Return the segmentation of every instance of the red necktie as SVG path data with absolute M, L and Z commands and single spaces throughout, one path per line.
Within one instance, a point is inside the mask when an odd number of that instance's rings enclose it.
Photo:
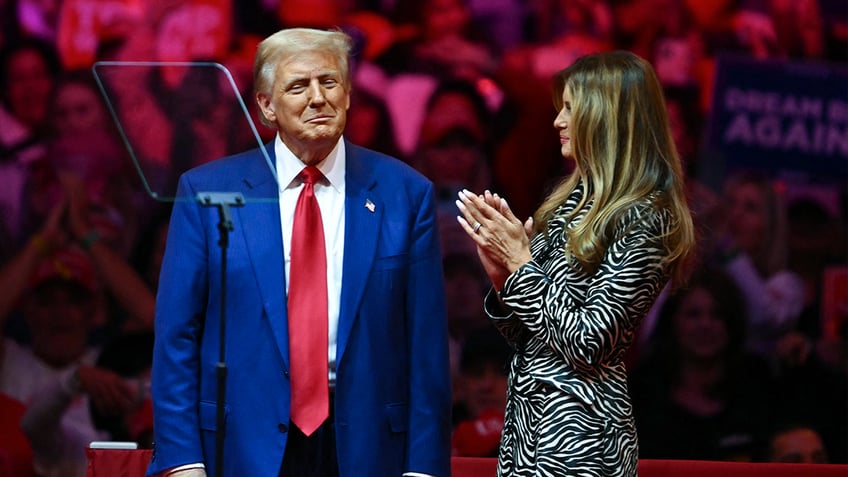
M 314 186 L 323 176 L 315 166 L 308 166 L 299 174 L 304 184 L 296 205 L 291 243 L 290 278 L 288 300 L 288 307 L 291 389 L 291 421 L 307 436 L 312 434 L 329 416 L 328 363 L 328 330 L 327 265 L 323 227 L 319 205 L 314 193 Z

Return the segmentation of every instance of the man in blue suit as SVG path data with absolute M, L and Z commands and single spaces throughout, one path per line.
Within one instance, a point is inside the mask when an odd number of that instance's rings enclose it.
M 349 37 L 340 31 L 288 29 L 273 34 L 259 45 L 254 68 L 256 98 L 263 122 L 277 128 L 276 138 L 265 146 L 278 180 L 258 149 L 211 162 L 182 174 L 172 215 L 157 300 L 152 388 L 155 420 L 155 451 L 147 474 L 180 477 L 215 475 L 217 379 L 221 306 L 221 264 L 217 209 L 198 205 L 193 199 L 199 191 L 241 192 L 247 205 L 233 209 L 226 266 L 226 393 L 222 475 L 234 477 L 339 477 L 449 476 L 450 392 L 445 308 L 432 185 L 417 172 L 396 159 L 347 143 L 342 136 L 350 102 Z M 301 171 L 316 166 L 319 178 L 311 188 L 319 205 L 326 252 L 326 302 L 315 288 L 315 312 L 326 335 L 324 384 L 317 392 L 297 393 L 291 384 L 301 370 L 292 347 L 303 344 L 290 338 L 293 316 L 289 285 L 305 266 L 290 266 L 296 203 L 306 185 Z M 294 423 L 294 401 L 308 401 L 318 395 L 329 396 L 315 407 L 321 412 L 315 428 Z

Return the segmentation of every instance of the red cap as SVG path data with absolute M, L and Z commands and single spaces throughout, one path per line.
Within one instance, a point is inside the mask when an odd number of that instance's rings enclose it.
M 86 254 L 77 248 L 66 247 L 55 251 L 43 259 L 31 276 L 29 281 L 30 289 L 35 288 L 49 281 L 57 280 L 76 284 L 93 293 L 98 289 L 95 272 L 91 263 Z

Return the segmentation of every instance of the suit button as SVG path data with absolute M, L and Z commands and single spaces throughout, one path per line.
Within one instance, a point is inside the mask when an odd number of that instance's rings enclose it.
M 278 424 L 278 430 L 282 433 L 286 433 L 288 429 L 286 425 L 282 423 Z

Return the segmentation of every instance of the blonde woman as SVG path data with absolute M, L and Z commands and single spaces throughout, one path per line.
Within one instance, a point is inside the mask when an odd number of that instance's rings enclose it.
M 479 256 L 494 286 L 484 303 L 488 315 L 515 350 L 511 363 L 504 429 L 499 452 L 499 476 L 636 476 L 638 447 L 622 359 L 639 324 L 665 283 L 679 284 L 684 282 L 695 239 L 691 217 L 686 203 L 680 161 L 671 136 L 661 87 L 650 64 L 631 53 L 618 51 L 583 56 L 555 77 L 555 102 L 559 112 L 553 124 L 560 136 L 562 156 L 575 162 L 574 172 L 555 188 L 530 220 L 522 224 L 498 194 L 461 192 L 457 204 L 460 210 L 459 222 L 477 246 Z
M 777 184 L 765 174 L 740 169 L 725 179 L 724 200 L 714 259 L 723 266 L 743 292 L 747 308 L 747 324 L 746 349 L 767 358 L 781 357 L 792 360 L 790 348 L 803 355 L 807 344 L 798 337 L 791 337 L 804 306 L 804 284 L 800 277 L 789 269 L 787 209 Z

